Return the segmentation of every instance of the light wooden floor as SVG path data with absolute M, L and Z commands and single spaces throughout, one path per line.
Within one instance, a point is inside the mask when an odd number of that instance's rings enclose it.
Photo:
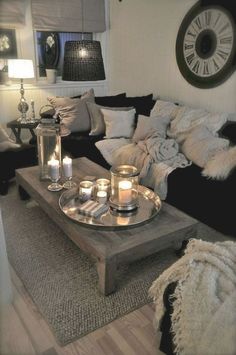
M 163 353 L 158 350 L 159 337 L 155 334 L 153 326 L 154 308 L 151 304 L 145 306 L 111 323 L 64 347 L 60 347 L 57 343 L 52 333 L 31 299 L 19 278 L 12 268 L 11 273 L 14 296 L 14 301 L 12 305 L 6 307 L 1 315 L 0 324 L 0 354 L 3 355 L 63 355 L 148 355 L 159 355 Z

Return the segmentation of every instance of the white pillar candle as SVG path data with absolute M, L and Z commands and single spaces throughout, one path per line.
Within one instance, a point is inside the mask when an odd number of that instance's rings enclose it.
M 97 197 L 96 195 L 97 202 L 102 203 L 100 204 L 105 204 L 107 201 L 107 192 L 102 190 L 101 190 L 97 192 Z
M 65 157 L 63 160 L 63 166 L 64 176 L 68 178 L 71 177 L 72 177 L 72 159 L 68 157 Z
M 123 180 L 118 183 L 119 195 L 119 203 L 122 204 L 126 204 L 131 202 L 132 200 L 132 185 L 131 181 Z
M 60 176 L 59 171 L 59 160 L 57 160 L 53 158 L 49 161 L 48 160 L 49 170 L 50 176 L 52 180 L 57 180 L 55 181 L 59 180 Z

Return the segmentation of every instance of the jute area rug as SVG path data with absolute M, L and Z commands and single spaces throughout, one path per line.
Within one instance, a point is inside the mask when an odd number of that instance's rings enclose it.
M 97 287 L 98 280 L 95 267 L 88 257 L 84 255 L 35 203 L 31 201 L 21 201 L 14 185 L 7 196 L 1 196 L 0 199 L 9 260 L 18 275 L 40 311 L 48 323 L 60 345 L 65 345 L 110 322 L 117 318 L 134 310 L 151 301 L 148 296 L 148 289 L 161 272 L 173 263 L 177 258 L 172 250 L 166 250 L 153 256 L 120 268 L 119 273 L 117 291 L 109 296 L 105 297 L 99 294 Z

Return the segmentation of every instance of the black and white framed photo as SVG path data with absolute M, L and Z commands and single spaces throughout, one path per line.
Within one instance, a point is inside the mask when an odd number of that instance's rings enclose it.
M 3 59 L 9 59 L 9 58 L 13 59 L 17 58 L 17 54 L 16 35 L 16 31 L 13 29 L 4 29 L 0 28 L 0 58 Z

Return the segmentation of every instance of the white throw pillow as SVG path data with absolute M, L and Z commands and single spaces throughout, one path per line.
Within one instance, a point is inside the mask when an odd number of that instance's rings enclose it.
M 224 180 L 228 177 L 232 170 L 236 168 L 236 146 L 235 146 L 225 150 L 221 151 L 216 154 L 209 160 L 205 166 L 204 170 L 202 171 L 202 175 L 208 178 L 218 180 Z
M 102 114 L 103 113 L 106 129 L 106 134 L 105 138 L 118 138 L 122 137 L 126 138 L 130 138 L 132 137 L 134 132 L 135 118 L 135 109 L 134 109 L 127 111 L 115 111 L 107 109 L 101 109 Z
M 131 143 L 131 141 L 130 139 L 122 138 L 114 138 L 112 139 L 107 139 L 101 140 L 95 143 L 96 146 L 99 150 L 103 156 L 106 161 L 111 165 L 113 165 L 113 153 L 119 148 L 123 146 Z
M 2 127 L 0 124 L 0 152 L 3 152 L 9 149 L 15 149 L 20 147 L 20 144 L 16 144 L 16 143 L 12 141 L 7 133 Z
M 177 114 L 180 107 L 181 106 L 179 106 L 172 102 L 161 100 L 157 99 L 155 104 L 151 111 L 150 116 L 166 116 L 170 117 L 171 120 L 175 118 Z
M 59 113 L 63 123 L 66 127 L 70 129 L 71 132 L 84 132 L 90 130 L 91 126 L 90 120 L 90 116 L 87 107 L 86 102 L 94 102 L 94 93 L 93 89 L 91 89 L 80 97 L 82 98 L 58 97 L 49 97 L 47 98 L 50 103 L 54 108 Z
M 156 116 L 150 117 L 142 115 L 139 115 L 138 118 L 137 126 L 134 133 L 132 140 L 132 141 L 137 143 L 141 140 L 143 140 L 148 137 L 153 133 L 155 132 L 156 133 L 161 137 L 165 138 L 166 137 L 167 127 L 168 126 L 170 121 L 170 117 L 166 116 Z

